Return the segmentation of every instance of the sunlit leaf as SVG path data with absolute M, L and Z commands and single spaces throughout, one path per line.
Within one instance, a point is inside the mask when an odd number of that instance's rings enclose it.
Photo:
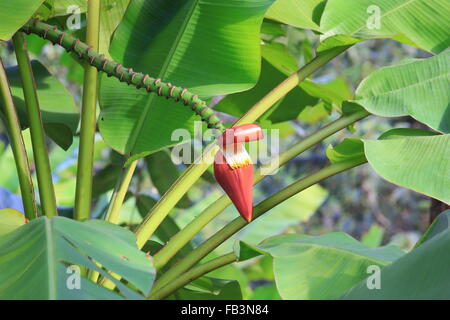
M 392 246 L 376 248 L 370 248 L 344 233 L 331 233 L 319 236 L 309 236 L 293 234 L 279 236 L 270 238 L 255 246 L 241 243 L 235 248 L 241 259 L 250 258 L 252 249 L 255 255 L 262 254 L 270 255 L 274 260 L 274 275 L 279 294 L 284 299 L 332 299 L 336 298 L 357 283 L 368 276 L 367 267 L 374 265 L 382 267 L 394 261 L 403 255 L 402 250 Z
M 450 44 L 450 36 L 448 32 L 450 28 L 450 7 L 447 0 L 328 0 L 321 17 L 320 28 L 324 34 L 323 39 L 337 35 L 344 35 L 359 39 L 380 38 L 392 37 L 415 45 L 430 52 L 438 53 L 446 49 Z
M 155 276 L 155 272 L 150 261 L 136 246 L 134 234 L 127 230 L 103 221 L 93 220 L 83 223 L 61 217 L 57 217 L 50 220 L 45 217 L 40 217 L 13 231 L 0 237 L 0 250 L 4 259 L 0 260 L 0 266 L 3 271 L 0 276 L 0 298 L 5 299 L 84 299 L 93 298 L 100 299 L 111 298 L 120 299 L 121 297 L 92 283 L 88 283 L 86 279 L 81 280 L 82 290 L 71 289 L 67 284 L 68 277 L 76 271 L 67 271 L 69 266 L 73 265 L 78 268 L 82 266 L 99 271 L 103 275 L 112 278 L 92 263 L 91 259 L 111 271 L 123 277 L 145 294 L 148 294 Z M 138 299 L 141 295 L 116 280 L 113 280 L 123 294 L 129 298 Z
M 449 88 L 450 78 L 450 51 L 430 58 L 401 63 L 397 65 L 381 68 L 369 75 L 359 86 L 356 91 L 356 102 L 373 114 L 390 117 L 409 115 L 435 129 L 445 133 L 450 133 L 450 92 Z
M 391 182 L 405 187 L 438 199 L 446 203 L 450 203 L 450 166 L 450 135 L 435 135 L 431 136 L 427 136 L 407 137 L 394 139 L 378 140 L 364 140 L 365 154 L 369 163 L 379 175 Z

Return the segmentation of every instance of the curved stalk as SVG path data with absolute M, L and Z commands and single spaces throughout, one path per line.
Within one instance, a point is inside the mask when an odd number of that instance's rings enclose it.
M 160 300 L 166 298 L 177 290 L 183 287 L 192 281 L 214 270 L 226 265 L 237 261 L 238 259 L 235 253 L 232 252 L 216 258 L 195 267 L 185 273 L 181 276 L 176 279 L 169 284 L 154 292 L 149 295 L 148 300 Z
M 212 142 L 202 156 L 202 161 L 196 161 L 177 179 L 171 187 L 151 210 L 144 219 L 135 232 L 137 239 L 137 243 L 140 249 L 152 235 L 156 229 L 174 206 L 208 168 L 212 164 L 215 154 L 218 150 L 218 146 Z M 333 58 L 345 51 L 349 46 L 345 46 L 332 49 L 318 56 L 290 76 L 271 91 L 242 116 L 234 125 L 238 125 L 253 122 L 263 114 L 274 104 L 291 90 L 296 87 L 299 83 Z
M 223 195 L 217 200 L 205 209 L 169 240 L 162 249 L 155 254 L 154 259 L 154 264 L 155 268 L 160 269 L 182 248 L 199 232 L 211 221 L 221 213 L 225 208 L 231 204 L 231 201 L 227 195 Z M 369 115 L 368 111 L 363 110 L 352 114 L 343 116 L 327 125 L 304 139 L 272 160 L 268 167 L 276 169 L 275 164 L 282 166 L 290 160 L 294 158 L 329 136 L 362 119 Z M 261 170 L 255 171 L 254 184 L 260 182 L 266 175 L 261 174 Z
M 18 31 L 13 37 L 13 41 L 21 79 L 26 106 L 33 152 L 36 168 L 36 172 L 41 205 L 43 214 L 50 218 L 57 215 L 56 199 L 52 180 L 51 169 L 49 160 L 47 147 L 45 141 L 45 136 L 41 116 L 38 98 L 36 90 L 36 85 L 29 58 L 24 35 Z
M 122 168 L 122 171 L 117 182 L 111 199 L 108 208 L 105 220 L 111 223 L 117 224 L 121 208 L 127 192 L 134 172 L 136 168 L 138 161 L 134 161 L 127 167 Z
M 88 219 L 90 215 L 92 192 L 93 165 L 94 142 L 96 127 L 96 114 L 97 92 L 97 69 L 86 63 L 85 67 L 82 102 L 80 136 L 76 188 L 74 215 L 76 220 L 83 220 Z M 88 45 L 92 46 L 93 50 L 98 50 L 99 40 L 100 1 L 96 0 L 89 0 L 87 14 L 87 36 L 86 41 Z
M 243 218 L 239 217 L 229 223 L 223 228 L 191 252 L 161 276 L 153 286 L 152 291 L 156 292 L 176 279 L 186 272 L 197 263 L 225 241 L 248 224 Z M 366 159 L 353 159 L 332 164 L 320 170 L 301 179 L 290 185 L 266 199 L 254 207 L 254 219 L 259 217 L 280 203 L 311 186 L 327 178 L 339 173 L 350 169 L 366 162 Z
M 4 108 L 4 119 L 8 133 L 16 165 L 24 209 L 26 218 L 31 220 L 37 217 L 38 215 L 34 194 L 34 190 L 28 161 L 19 122 L 13 100 L 9 84 L 3 64 L 0 58 L 0 93 Z

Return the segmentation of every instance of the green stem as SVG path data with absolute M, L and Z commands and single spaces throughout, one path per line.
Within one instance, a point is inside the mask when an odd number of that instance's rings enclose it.
M 145 217 L 143 222 L 139 226 L 136 231 L 137 243 L 140 248 L 144 245 L 171 210 L 181 198 L 201 176 L 213 162 L 214 156 L 218 150 L 218 146 L 214 142 L 207 147 L 207 149 L 201 157 L 201 161 L 195 161 L 174 183 L 171 187 Z M 290 76 L 271 91 L 257 103 L 234 124 L 237 125 L 254 122 L 260 116 L 287 93 L 298 85 L 304 79 L 332 59 L 347 49 L 350 46 L 346 46 L 329 50 L 325 53 L 318 56 L 296 72 Z
M 50 218 L 57 215 L 56 199 L 52 180 L 51 169 L 49 160 L 47 147 L 45 141 L 45 136 L 41 116 L 35 81 L 33 74 L 23 33 L 17 32 L 13 37 L 13 41 L 21 79 L 27 111 L 27 115 L 30 129 L 30 133 L 36 169 L 37 180 L 39 189 L 40 200 L 43 214 Z
M 248 224 L 244 219 L 239 216 L 191 252 L 161 276 L 151 289 L 155 292 L 174 280 L 179 277 L 221 244 Z M 320 170 L 301 179 L 290 185 L 258 204 L 254 209 L 254 219 L 259 217 L 283 201 L 313 185 L 329 177 L 367 162 L 365 159 L 352 159 L 345 161 L 332 164 Z
M 26 218 L 31 220 L 37 217 L 38 213 L 34 196 L 34 190 L 29 165 L 21 131 L 9 84 L 3 64 L 0 58 L 0 92 L 2 101 L 4 108 L 4 118 L 12 148 L 16 165 L 21 193 Z
M 154 257 L 154 264 L 155 268 L 160 269 L 182 248 L 199 232 L 211 221 L 221 213 L 225 208 L 231 204 L 231 201 L 227 195 L 224 195 L 217 200 L 202 211 L 202 213 L 195 218 L 169 240 L 161 250 L 157 252 Z M 310 148 L 324 139 L 357 121 L 362 119 L 369 115 L 368 111 L 363 110 L 349 115 L 345 115 L 327 125 L 304 139 L 272 160 L 268 167 L 273 169 L 273 171 Z M 260 182 L 266 175 L 261 174 L 261 169 L 254 173 L 254 184 Z
M 170 211 L 183 196 L 206 170 L 210 166 L 219 147 L 216 145 L 209 145 L 203 154 L 201 160 L 197 160 L 185 170 L 185 171 L 171 186 L 146 216 L 143 221 L 138 227 L 135 232 L 137 240 L 137 244 L 139 248 L 142 248 L 146 242 L 151 236 Z
M 107 212 L 106 216 L 106 220 L 111 223 L 117 224 L 121 208 L 127 192 L 134 172 L 136 168 L 138 161 L 134 161 L 127 167 L 122 168 L 122 171 L 116 184 Z
M 74 216 L 76 220 L 83 220 L 88 219 L 90 215 L 92 192 L 93 165 L 94 142 L 96 127 L 96 114 L 97 92 L 97 69 L 86 64 L 85 69 L 82 101 L 80 145 L 79 150 L 77 175 Z M 98 50 L 99 40 L 100 1 L 96 0 L 89 0 L 87 14 L 87 34 L 86 41 L 88 45 L 92 46 L 93 50 Z
M 167 285 L 149 295 L 148 300 L 160 300 L 166 298 L 177 290 L 183 287 L 192 281 L 214 270 L 226 265 L 234 262 L 238 260 L 237 255 L 233 252 L 229 253 L 211 260 L 203 264 L 197 266 L 188 271 Z

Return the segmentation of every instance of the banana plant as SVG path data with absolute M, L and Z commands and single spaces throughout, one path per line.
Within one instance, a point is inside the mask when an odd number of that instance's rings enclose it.
M 235 264 L 247 265 L 256 257 L 269 263 L 269 277 L 276 283 L 261 297 L 289 299 L 450 299 L 447 252 L 450 247 L 449 211 L 440 214 L 409 253 L 393 245 L 373 247 L 342 232 L 314 235 L 285 233 L 288 224 L 303 222 L 322 204 L 327 192 L 319 185 L 326 179 L 364 165 L 389 182 L 450 204 L 450 51 L 450 6 L 446 0 L 226 0 L 18 0 L 0 2 L 0 107 L 7 139 L 16 174 L 10 183 L 21 196 L 20 206 L 5 205 L 0 211 L 0 299 L 249 299 L 249 289 Z M 346 72 L 345 64 L 335 62 L 372 38 L 380 42 L 398 42 L 423 52 L 423 58 L 411 58 L 376 69 L 350 88 L 341 78 L 326 82 L 316 80 L 315 73 L 325 78 L 333 67 L 339 75 Z M 292 177 L 288 185 L 261 199 L 261 185 L 280 168 L 339 133 L 339 143 L 325 149 L 326 163 L 318 170 L 302 173 L 301 178 Z M 270 130 L 290 127 L 300 119 L 310 125 L 311 133 L 295 140 L 263 164 L 246 151 L 265 139 Z M 362 129 L 353 129 L 366 119 L 407 117 L 411 118 L 412 126 L 388 128 L 375 140 Z M 191 150 L 191 144 L 203 147 L 188 163 L 175 163 L 174 152 Z M 205 199 L 193 200 L 200 189 L 216 190 Z M 210 134 L 198 144 L 195 132 L 199 127 Z M 300 35 L 302 45 L 295 50 L 287 43 Z M 249 240 L 241 235 L 259 231 L 262 235 Z M 180 132 L 188 132 L 188 139 L 173 138 Z M 430 274 L 428 282 L 416 274 Z M 52 51 L 51 60 L 41 52 Z

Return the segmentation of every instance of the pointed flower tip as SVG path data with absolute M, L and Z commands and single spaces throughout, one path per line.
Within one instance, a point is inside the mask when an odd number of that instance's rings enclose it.
M 216 155 L 214 163 L 214 172 L 216 179 L 232 201 L 242 217 L 248 222 L 252 221 L 253 207 L 253 165 L 250 157 L 242 143 L 255 140 L 262 139 L 262 130 L 257 124 L 250 124 L 232 128 L 225 131 L 219 139 L 219 145 L 221 149 Z

